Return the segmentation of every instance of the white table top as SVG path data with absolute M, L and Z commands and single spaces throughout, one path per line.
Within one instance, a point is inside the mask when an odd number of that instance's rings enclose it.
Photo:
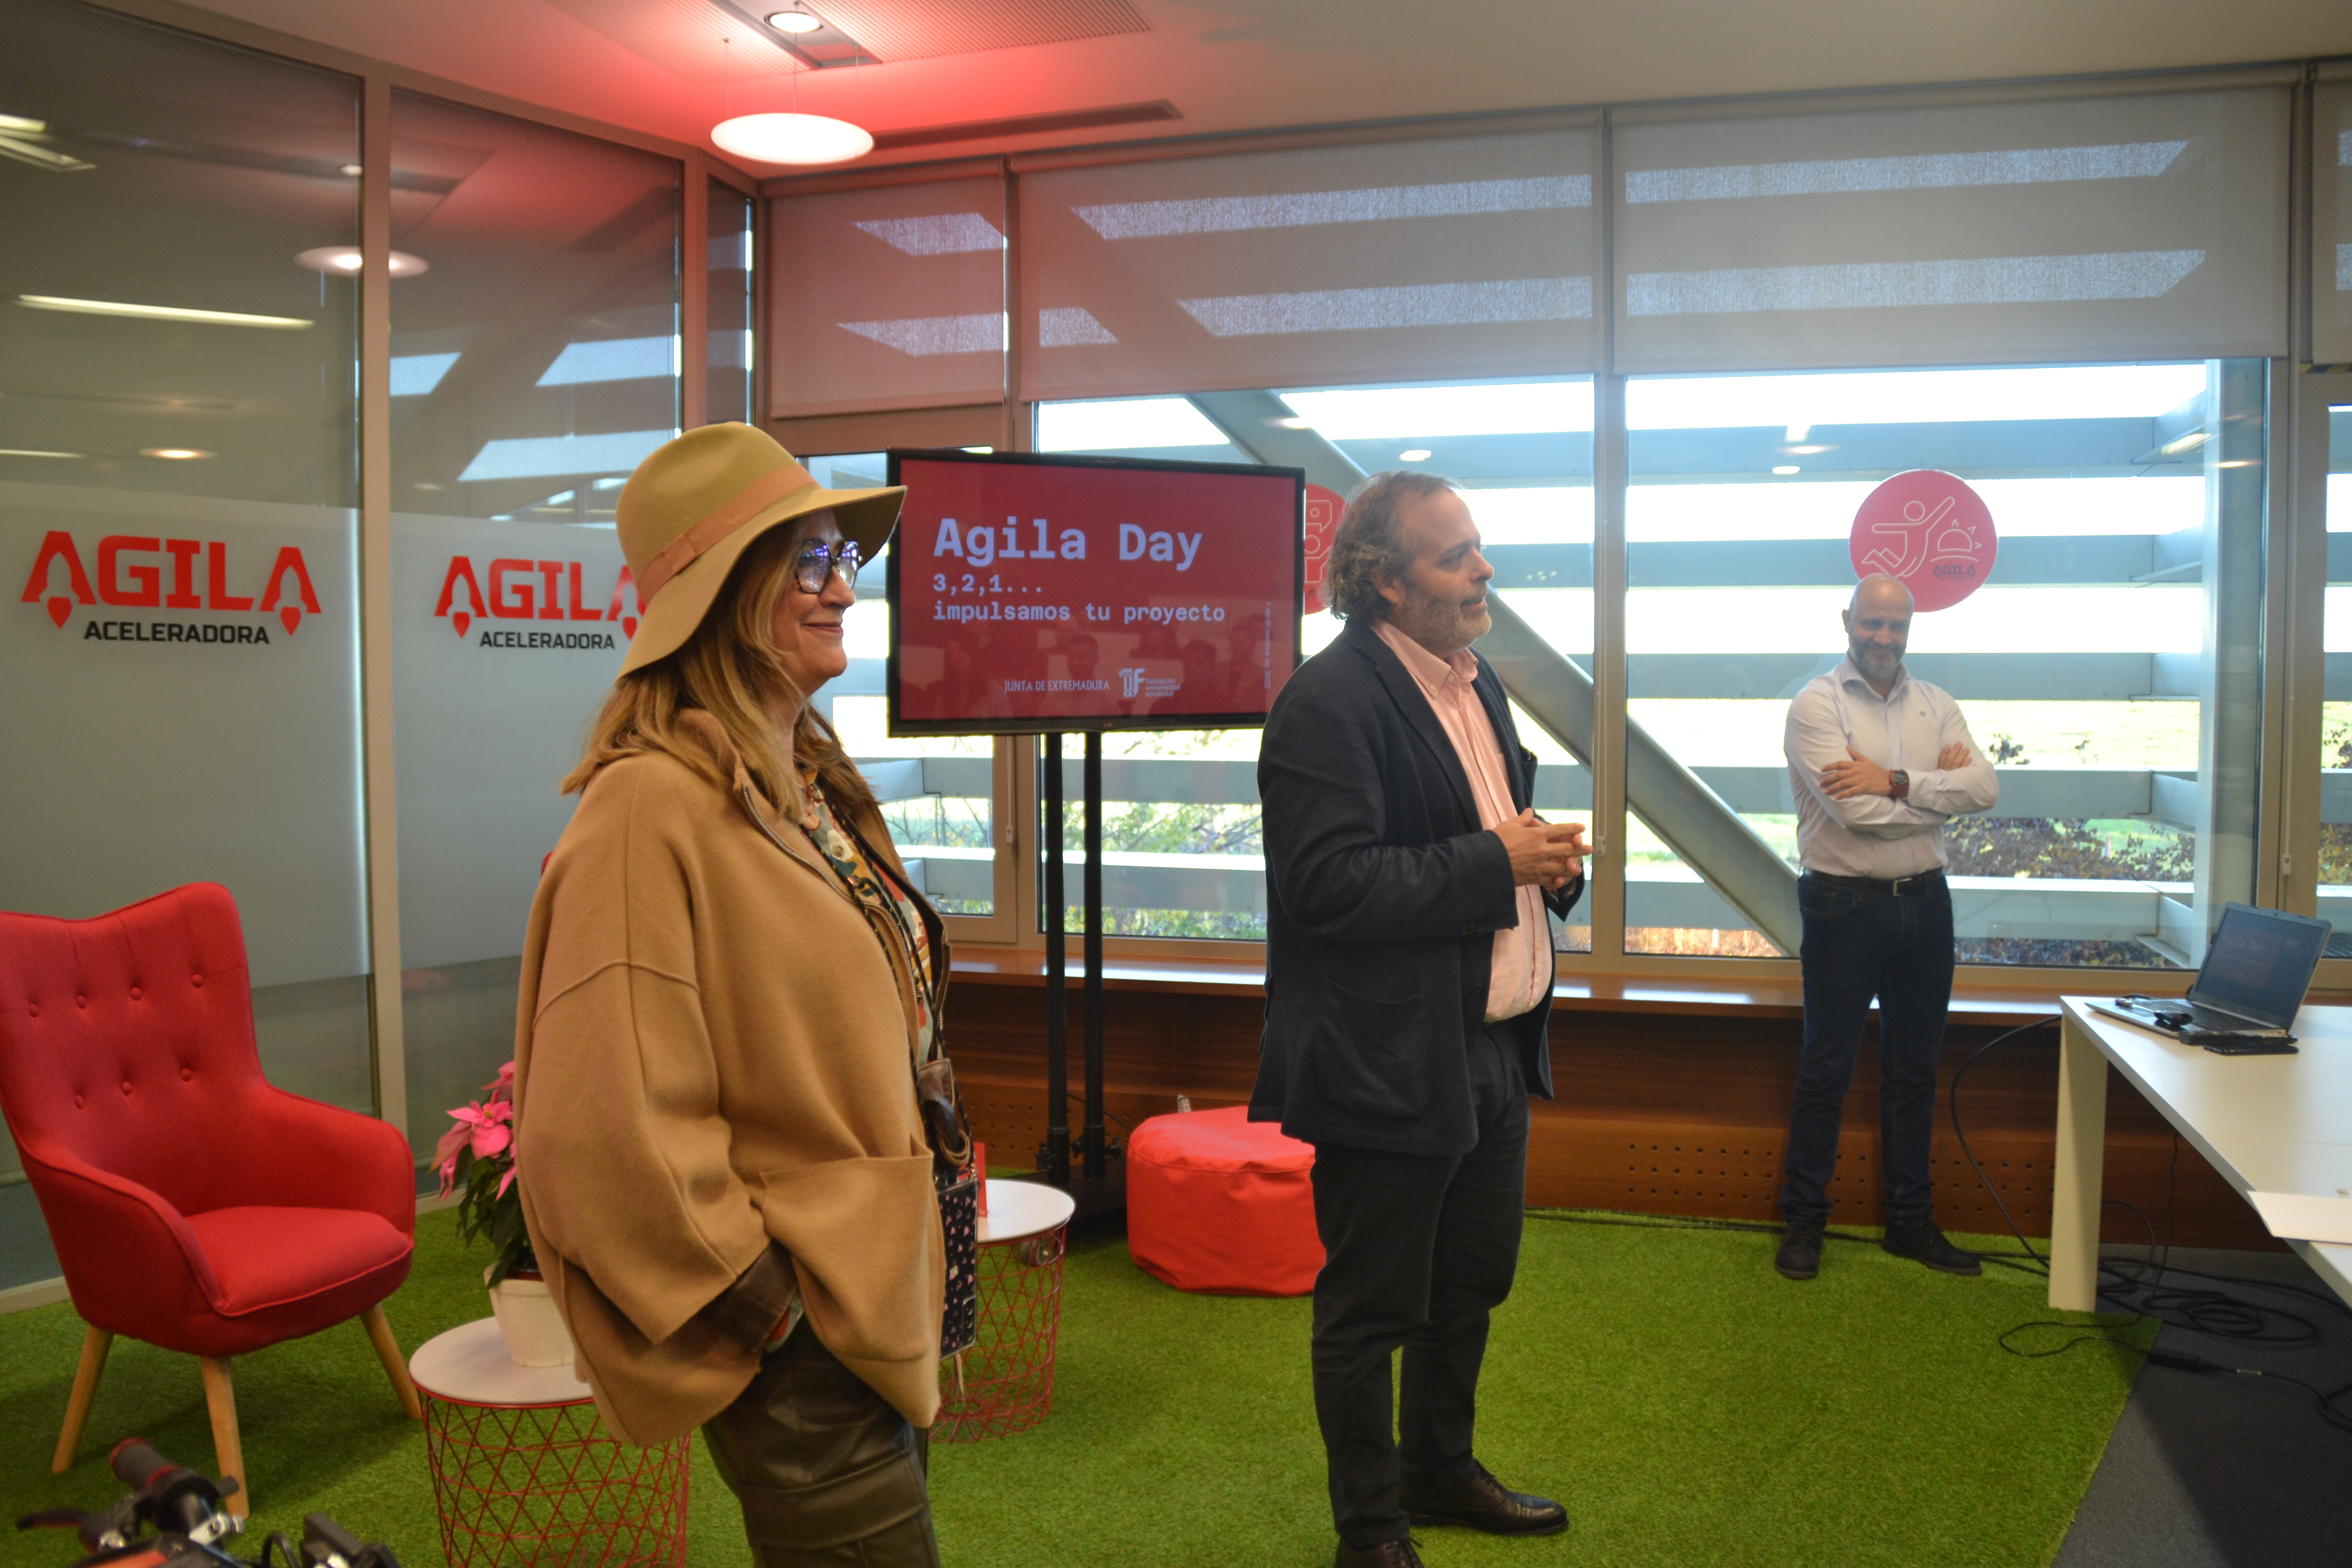
M 2352 1008 L 2305 1005 L 2293 1026 L 2300 1050 L 2294 1055 L 2225 1057 L 2095 1011 L 2086 996 L 2062 998 L 2068 1019 L 2095 1039 L 2102 1052 L 2236 1190 L 2352 1197 Z M 2337 1247 L 2338 1266 L 2352 1278 L 2352 1248 Z
M 495 1318 L 483 1318 L 445 1332 L 424 1343 L 410 1358 L 410 1374 L 421 1391 L 451 1403 L 512 1407 L 541 1407 L 587 1403 L 593 1395 L 571 1363 L 551 1367 L 524 1367 L 512 1361 Z
M 981 1244 L 1009 1242 L 1045 1233 L 1066 1224 L 1075 1213 L 1075 1201 L 1067 1192 L 1043 1183 L 990 1179 L 985 1184 L 988 1212 L 979 1222 L 978 1239 Z

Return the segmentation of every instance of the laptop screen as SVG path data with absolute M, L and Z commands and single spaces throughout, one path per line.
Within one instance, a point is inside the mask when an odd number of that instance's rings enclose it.
M 2299 1010 L 2317 961 L 2331 931 L 2328 922 L 2236 903 L 2227 905 L 2189 1000 L 2228 1010 L 2277 1028 L 2289 1026 Z

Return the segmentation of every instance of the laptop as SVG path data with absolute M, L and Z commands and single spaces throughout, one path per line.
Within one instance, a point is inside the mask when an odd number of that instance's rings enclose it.
M 2328 921 L 2231 901 L 2227 904 L 2197 978 L 2182 1000 L 2134 994 L 2090 1005 L 2096 1010 L 2223 1054 L 2294 1053 L 2295 1037 L 2287 1032 L 2302 1005 L 2316 964 L 2333 932 Z

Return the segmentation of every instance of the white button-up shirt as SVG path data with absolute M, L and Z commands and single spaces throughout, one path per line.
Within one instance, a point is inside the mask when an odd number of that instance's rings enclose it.
M 1988 811 L 1999 801 L 1996 773 L 1973 741 L 1959 710 L 1948 693 L 1900 669 L 1886 697 L 1878 696 L 1849 656 L 1829 673 L 1814 679 L 1792 700 L 1786 721 L 1784 745 L 1798 816 L 1798 837 L 1803 868 L 1825 874 L 1894 879 L 1944 867 L 1943 827 L 1951 816 Z M 1906 799 L 1867 795 L 1832 801 L 1820 783 L 1825 767 L 1849 759 L 1849 749 L 1882 767 L 1908 773 Z M 1970 761 L 1959 770 L 1943 771 L 1937 766 L 1942 749 L 1955 742 L 1966 746 Z

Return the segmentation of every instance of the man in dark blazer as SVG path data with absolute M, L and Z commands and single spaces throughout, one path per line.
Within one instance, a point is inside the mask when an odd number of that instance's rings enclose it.
M 1546 1534 L 1567 1527 L 1560 1504 L 1506 1489 L 1472 1455 L 1475 1396 L 1491 1310 L 1509 1293 L 1523 1222 L 1528 1091 L 1551 1097 L 1546 1028 L 1554 966 L 1546 907 L 1564 915 L 1582 890 L 1581 827 L 1543 823 L 1530 809 L 1535 757 L 1520 744 L 1498 676 L 1468 646 L 1491 626 L 1477 530 L 1460 494 L 1436 476 L 1407 472 L 1373 476 L 1352 495 L 1333 542 L 1324 588 L 1345 629 L 1288 679 L 1270 712 L 1258 766 L 1268 879 L 1267 1011 L 1250 1115 L 1315 1146 L 1314 1197 L 1326 1260 L 1314 1289 L 1312 1373 L 1342 1568 L 1419 1568 L 1410 1526 L 1454 1523 L 1497 1534 Z M 1401 1440 L 1391 1436 L 1391 1357 L 1402 1349 Z

